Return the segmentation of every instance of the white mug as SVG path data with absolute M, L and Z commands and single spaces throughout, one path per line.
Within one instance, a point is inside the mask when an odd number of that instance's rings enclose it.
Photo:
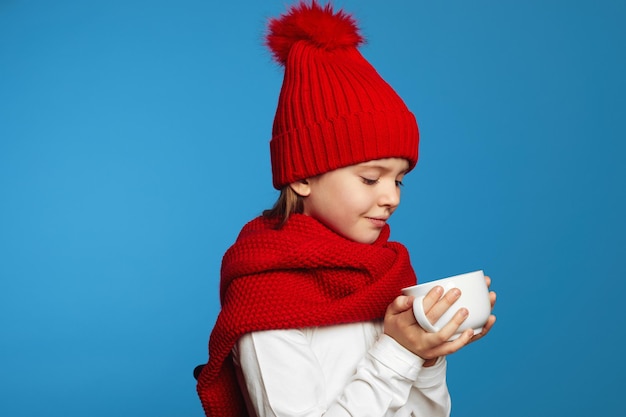
M 465 330 L 472 328 L 475 335 L 481 332 L 491 313 L 491 305 L 489 297 L 489 290 L 485 280 L 483 271 L 479 270 L 433 281 L 401 289 L 404 295 L 416 297 L 413 304 L 413 310 L 416 320 L 423 329 L 429 332 L 437 332 L 451 320 L 458 310 L 464 307 L 469 311 L 469 315 L 449 340 L 457 339 Z M 460 298 L 433 324 L 427 319 L 423 306 L 423 300 L 427 293 L 436 286 L 441 286 L 444 290 L 444 294 L 454 288 L 458 288 L 461 292 Z

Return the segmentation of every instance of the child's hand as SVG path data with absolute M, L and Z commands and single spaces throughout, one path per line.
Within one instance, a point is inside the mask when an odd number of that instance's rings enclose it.
M 449 322 L 438 333 L 430 333 L 421 328 L 415 319 L 412 309 L 414 297 L 404 296 L 399 296 L 388 306 L 384 320 L 384 332 L 406 348 L 422 358 L 426 361 L 425 366 L 432 364 L 437 357 L 448 355 L 457 351 L 467 344 L 484 336 L 490 329 L 495 321 L 495 316 L 490 317 L 482 333 L 474 337 L 472 329 L 468 329 L 454 341 L 448 342 L 448 339 L 452 336 L 467 317 L 468 311 L 463 308 L 458 311 Z M 426 315 L 431 323 L 436 322 L 443 314 L 460 297 L 460 291 L 456 289 L 449 290 L 442 298 L 442 287 L 434 287 L 426 296 L 423 301 Z M 495 301 L 495 293 L 490 293 L 492 308 Z M 486 277 L 489 286 L 491 280 Z

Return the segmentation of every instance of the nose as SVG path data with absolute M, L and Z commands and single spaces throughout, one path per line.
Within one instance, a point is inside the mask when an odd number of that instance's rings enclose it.
M 388 181 L 381 185 L 379 199 L 379 205 L 387 207 L 394 209 L 399 205 L 400 201 L 400 188 L 395 181 Z

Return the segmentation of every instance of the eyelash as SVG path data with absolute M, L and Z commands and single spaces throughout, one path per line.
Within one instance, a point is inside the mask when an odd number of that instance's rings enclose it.
M 372 179 L 364 177 L 361 177 L 362 181 L 367 185 L 374 185 L 378 183 L 379 181 L 379 179 Z M 403 182 L 399 180 L 395 180 L 396 186 L 400 187 L 404 186 Z
M 372 179 L 364 177 L 361 177 L 362 181 L 367 185 L 374 185 L 378 183 L 379 181 L 379 179 Z

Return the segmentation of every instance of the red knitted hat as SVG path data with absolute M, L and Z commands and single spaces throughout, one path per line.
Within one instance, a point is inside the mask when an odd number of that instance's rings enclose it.
M 274 187 L 279 189 L 292 182 L 324 173 L 339 168 L 381 158 L 400 157 L 409 160 L 410 170 L 417 164 L 419 135 L 416 119 L 399 96 L 383 79 L 357 49 L 364 41 L 353 17 L 340 10 L 335 13 L 330 4 L 322 7 L 315 0 L 309 5 L 303 0 L 278 18 L 269 20 L 266 42 L 276 61 L 286 68 L 277 107 L 270 146 Z

